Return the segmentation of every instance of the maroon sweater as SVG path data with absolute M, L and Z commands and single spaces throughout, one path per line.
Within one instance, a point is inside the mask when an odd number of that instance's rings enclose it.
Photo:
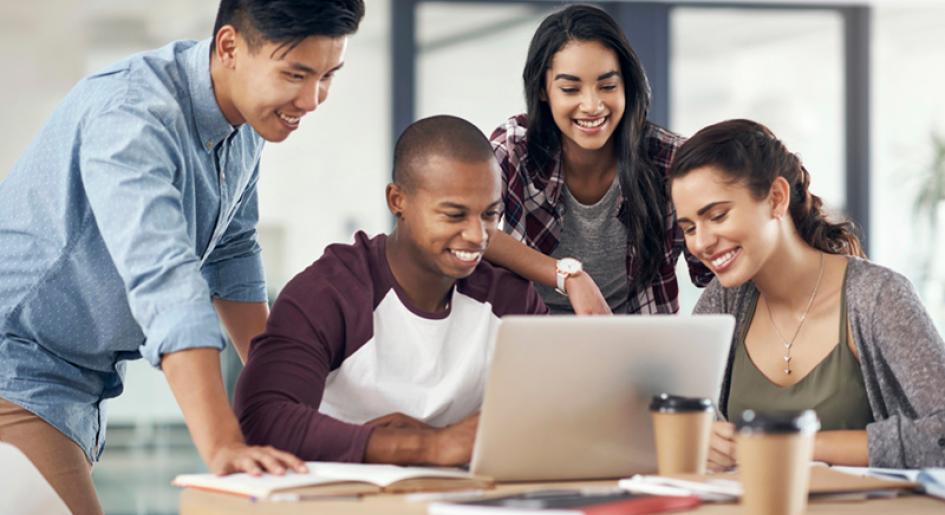
M 274 304 L 265 332 L 253 340 L 247 364 L 237 383 L 235 407 L 243 431 L 250 445 L 271 445 L 311 461 L 362 461 L 371 429 L 363 422 L 398 410 L 435 425 L 446 425 L 478 410 L 492 343 L 491 338 L 499 317 L 511 314 L 545 314 L 548 310 L 528 281 L 483 261 L 468 278 L 457 281 L 449 309 L 444 313 L 427 313 L 412 305 L 394 279 L 385 256 L 386 235 L 369 238 L 359 231 L 353 245 L 330 245 L 322 257 L 288 283 Z

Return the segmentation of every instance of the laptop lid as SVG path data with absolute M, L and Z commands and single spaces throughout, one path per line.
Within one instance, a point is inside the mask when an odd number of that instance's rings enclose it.
M 623 315 L 604 317 L 583 316 L 505 317 L 499 326 L 472 457 L 471 472 L 504 481 L 522 481 L 609 478 L 656 471 L 656 462 L 649 403 L 653 396 L 663 392 L 717 399 L 734 328 L 734 318 L 728 315 L 669 316 Z

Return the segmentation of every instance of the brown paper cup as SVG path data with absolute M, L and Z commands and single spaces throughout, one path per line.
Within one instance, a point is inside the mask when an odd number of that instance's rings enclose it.
M 737 435 L 737 440 L 739 477 L 743 487 L 742 506 L 743 513 L 753 515 L 799 515 L 805 512 L 808 496 L 810 465 L 813 457 L 814 433 L 794 433 L 772 434 L 749 433 Z
M 657 453 L 658 471 L 660 475 L 675 474 L 705 474 L 706 465 L 714 413 L 710 411 L 696 411 L 694 412 L 652 412 L 654 434 Z

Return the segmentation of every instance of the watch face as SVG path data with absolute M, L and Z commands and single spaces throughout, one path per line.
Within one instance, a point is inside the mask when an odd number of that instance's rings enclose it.
M 569 274 L 573 274 L 578 272 L 582 270 L 582 264 L 578 260 L 571 258 L 564 258 L 558 261 L 558 268 L 562 273 Z

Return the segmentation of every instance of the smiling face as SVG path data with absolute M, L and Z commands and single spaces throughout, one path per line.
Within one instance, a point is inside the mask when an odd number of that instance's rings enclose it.
M 552 116 L 562 135 L 562 144 L 566 147 L 575 147 L 585 150 L 596 151 L 607 145 L 624 114 L 626 103 L 624 84 L 618 59 L 614 51 L 598 42 L 573 40 L 560 49 L 554 56 L 545 77 L 545 92 Z
M 303 116 L 313 111 L 326 100 L 334 73 L 342 66 L 347 42 L 347 37 L 310 36 L 293 48 L 270 42 L 261 42 L 257 48 L 251 48 L 245 39 L 231 26 L 224 26 L 217 34 L 214 55 L 214 88 L 219 105 L 229 123 L 233 125 L 248 123 L 267 141 L 278 142 L 283 140 L 298 127 Z
M 500 171 L 494 158 L 477 162 L 466 162 L 434 155 L 415 165 L 413 187 L 407 190 L 395 184 L 388 187 L 388 202 L 392 212 L 400 214 L 396 230 L 409 243 L 408 248 L 412 259 L 423 271 L 436 276 L 457 279 L 469 276 L 479 263 L 500 219 L 502 206 Z
M 677 213 L 678 223 L 684 234 L 688 250 L 711 269 L 724 287 L 734 287 L 752 279 L 762 270 L 778 247 L 781 234 L 780 224 L 787 209 L 787 182 L 779 176 L 767 197 L 758 200 L 742 182 L 736 182 L 715 167 L 706 166 L 695 169 L 672 181 L 672 197 Z

